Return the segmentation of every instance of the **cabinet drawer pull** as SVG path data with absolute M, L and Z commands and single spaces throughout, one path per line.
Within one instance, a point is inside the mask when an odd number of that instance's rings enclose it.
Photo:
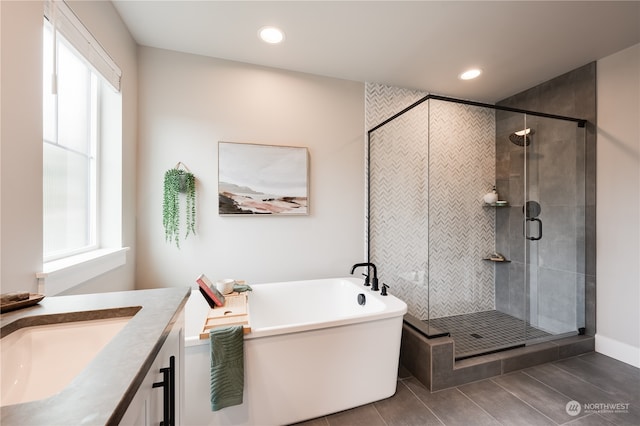
M 175 356 L 171 356 L 169 359 L 169 367 L 161 368 L 160 371 L 164 377 L 161 382 L 153 383 L 152 387 L 154 388 L 163 387 L 163 420 L 160 424 L 160 426 L 175 426 Z

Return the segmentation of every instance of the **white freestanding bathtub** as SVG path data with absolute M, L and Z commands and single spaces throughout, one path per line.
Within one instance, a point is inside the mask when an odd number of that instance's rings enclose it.
M 245 380 L 243 404 L 212 412 L 210 406 L 209 341 L 198 337 L 209 309 L 202 296 L 193 292 L 186 309 L 185 374 L 185 419 L 187 425 L 285 425 L 351 408 L 392 396 L 396 390 L 402 323 L 408 305 L 391 295 L 383 296 L 363 286 L 363 279 L 337 278 L 303 281 L 252 285 L 253 290 L 249 296 L 249 309 L 252 332 L 244 336 Z M 358 294 L 365 294 L 366 303 L 361 306 L 358 302 Z

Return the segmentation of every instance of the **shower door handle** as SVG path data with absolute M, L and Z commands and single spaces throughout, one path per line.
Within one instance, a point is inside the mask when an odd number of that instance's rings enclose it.
M 542 222 L 540 219 L 536 218 L 527 218 L 526 221 L 528 222 L 537 222 L 538 224 L 538 235 L 537 237 L 531 236 L 528 235 L 527 231 L 528 229 L 527 224 L 525 221 L 525 236 L 528 240 L 535 241 L 540 240 L 542 237 Z

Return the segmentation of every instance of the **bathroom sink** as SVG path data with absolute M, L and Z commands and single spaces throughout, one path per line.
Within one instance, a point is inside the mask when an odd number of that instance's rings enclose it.
M 1 381 L 0 406 L 12 405 L 47 398 L 63 390 L 122 329 L 133 316 L 120 317 L 31 326 L 18 329 L 0 340 L 0 357 Z

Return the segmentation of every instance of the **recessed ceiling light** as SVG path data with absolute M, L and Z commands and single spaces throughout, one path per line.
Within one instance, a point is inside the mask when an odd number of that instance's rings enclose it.
M 261 39 L 267 43 L 272 44 L 276 44 L 281 43 L 284 39 L 284 35 L 283 31 L 275 27 L 267 26 L 268 27 L 263 27 L 259 30 L 258 34 Z
M 482 70 L 478 69 L 471 69 L 464 72 L 459 75 L 459 78 L 463 80 L 470 80 L 478 77 L 482 72 Z

